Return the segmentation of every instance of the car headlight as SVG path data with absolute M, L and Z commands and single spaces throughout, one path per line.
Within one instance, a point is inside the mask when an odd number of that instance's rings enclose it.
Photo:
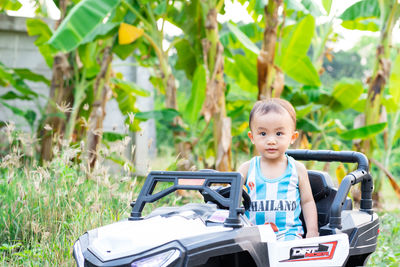
M 80 240 L 77 240 L 74 245 L 73 247 L 75 259 L 78 267 L 84 267 L 84 257 L 81 249 Z
M 149 267 L 165 267 L 167 266 L 176 260 L 181 255 L 180 251 L 176 249 L 172 249 L 159 254 L 154 255 L 149 257 L 138 260 L 131 263 L 131 267 L 140 267 L 144 266 Z

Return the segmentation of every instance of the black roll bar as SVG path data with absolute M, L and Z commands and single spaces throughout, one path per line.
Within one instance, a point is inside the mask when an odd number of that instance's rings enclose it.
M 151 203 L 179 189 L 188 190 L 201 190 L 206 192 L 210 195 L 222 206 L 229 208 L 229 213 L 228 218 L 225 219 L 224 226 L 236 228 L 243 226 L 239 218 L 239 214 L 244 213 L 244 209 L 240 207 L 242 190 L 241 185 L 241 174 L 237 172 L 211 172 L 207 169 L 202 171 L 193 172 L 183 171 L 153 171 L 149 173 L 136 201 L 131 203 L 132 209 L 131 215 L 127 220 L 142 220 L 142 211 L 146 203 Z M 209 187 L 214 183 L 231 184 L 230 198 L 225 198 Z M 157 182 L 173 182 L 174 184 L 168 188 L 153 194 Z
M 333 229 L 336 228 L 341 229 L 341 214 L 343 206 L 351 186 L 361 182 L 361 197 L 360 210 L 369 214 L 373 214 L 372 205 L 372 198 L 373 184 L 372 177 L 369 173 L 369 166 L 367 157 L 363 154 L 359 152 L 349 151 L 313 150 L 302 150 L 288 150 L 287 154 L 298 160 L 311 160 L 331 162 L 333 161 L 338 162 L 357 163 L 358 165 L 357 170 L 351 172 L 345 176 L 340 185 L 331 207 L 330 212 L 329 228 Z

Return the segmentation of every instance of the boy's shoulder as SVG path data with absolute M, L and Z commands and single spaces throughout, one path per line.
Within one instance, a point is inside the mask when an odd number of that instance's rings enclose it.
M 303 163 L 296 160 L 293 160 L 298 173 L 298 174 L 302 175 L 307 174 L 307 170 L 304 164 Z
M 249 168 L 250 168 L 251 160 L 249 160 L 247 161 L 240 165 L 240 166 L 237 171 L 241 173 L 243 178 L 246 179 Z
M 239 172 L 242 172 L 243 170 L 247 170 L 245 171 L 247 172 L 250 166 L 251 162 L 251 160 L 249 160 L 241 164 L 239 168 L 238 169 Z

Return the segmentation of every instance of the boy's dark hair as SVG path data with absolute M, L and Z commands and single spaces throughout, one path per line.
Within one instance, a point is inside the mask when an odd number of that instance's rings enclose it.
M 291 103 L 286 100 L 278 98 L 270 98 L 265 100 L 257 101 L 253 107 L 250 113 L 249 120 L 249 127 L 251 131 L 251 124 L 253 117 L 255 113 L 259 113 L 262 115 L 266 114 L 271 111 L 276 111 L 274 112 L 280 113 L 284 110 L 286 110 L 289 114 L 292 119 L 294 124 L 294 128 L 296 128 L 296 113 L 294 108 L 291 104 Z

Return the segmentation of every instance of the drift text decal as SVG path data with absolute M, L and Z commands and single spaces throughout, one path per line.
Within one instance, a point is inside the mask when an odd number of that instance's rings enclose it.
M 333 241 L 333 242 L 322 243 L 317 245 L 312 246 L 294 247 L 290 249 L 290 257 L 289 259 L 280 261 L 281 262 L 293 262 L 298 261 L 319 260 L 332 259 L 337 245 L 337 241 Z

